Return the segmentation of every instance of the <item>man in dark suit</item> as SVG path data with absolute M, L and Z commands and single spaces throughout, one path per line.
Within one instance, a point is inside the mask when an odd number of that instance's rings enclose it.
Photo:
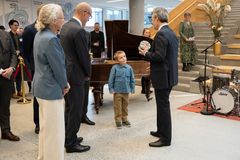
M 93 57 L 95 58 L 99 58 L 101 57 L 101 53 L 105 51 L 105 48 L 104 35 L 102 31 L 100 31 L 100 26 L 98 22 L 97 21 L 94 25 L 94 29 L 95 30 L 91 31 L 91 52 L 93 53 Z
M 65 97 L 65 127 L 66 131 L 65 146 L 67 153 L 76 152 L 82 152 L 90 150 L 90 146 L 85 146 L 80 144 L 83 138 L 81 137 L 77 138 L 77 134 L 79 130 L 82 119 L 83 113 L 83 107 L 88 101 L 87 97 L 89 89 L 89 83 L 91 72 L 90 73 L 91 68 L 89 52 L 88 40 L 88 36 L 89 36 L 83 28 L 87 22 L 91 18 L 92 10 L 89 4 L 82 2 L 76 6 L 73 18 L 63 25 L 60 34 L 61 43 L 65 52 L 67 69 L 67 75 L 68 81 L 71 87 L 69 93 Z
M 152 49 L 149 53 L 146 46 L 141 46 L 139 49 L 139 54 L 144 55 L 146 60 L 150 61 L 150 74 L 152 82 L 153 88 L 154 88 L 157 107 L 157 132 L 151 131 L 150 134 L 159 138 L 157 141 L 149 143 L 150 147 L 155 147 L 170 146 L 171 144 L 172 135 L 171 116 L 170 109 L 169 96 L 173 86 L 178 83 L 178 63 L 177 59 L 178 55 L 178 40 L 174 32 L 169 28 L 168 23 L 168 13 L 166 9 L 158 7 L 154 9 L 152 13 L 152 23 L 155 29 L 159 29 L 156 35 L 152 44 Z
M 18 141 L 21 139 L 20 138 L 12 133 L 10 127 L 10 102 L 13 90 L 13 79 L 11 78 L 12 74 L 16 67 L 17 63 L 17 58 L 13 43 L 10 36 L 7 32 L 0 30 L 0 128 L 1 126 L 2 139 L 7 139 L 11 141 Z
M 33 78 L 34 72 L 34 67 L 33 50 L 33 44 L 34 38 L 37 32 L 36 28 L 35 27 L 35 21 L 34 23 L 29 25 L 26 27 L 25 28 L 22 36 L 23 40 L 23 44 L 24 56 L 26 61 L 25 62 L 30 70 Z M 35 133 L 38 134 L 39 132 L 39 105 L 37 100 L 36 97 L 34 97 L 33 102 L 33 118 L 35 125 Z M 30 91 L 31 86 L 31 82 L 28 82 L 29 90 Z
M 8 24 L 9 24 L 10 30 L 11 28 L 10 32 L 9 32 L 13 42 L 17 55 L 18 56 L 22 56 L 22 53 L 20 51 L 21 46 L 20 45 L 19 35 L 17 34 L 17 30 L 19 27 L 19 22 L 17 20 L 11 19 L 13 20 L 10 20 Z M 20 72 L 19 72 L 16 77 L 15 79 L 16 83 L 16 89 L 17 93 L 15 94 L 13 94 L 13 98 L 20 98 L 18 97 L 22 96 L 21 87 L 21 76 Z
M 35 36 L 37 32 L 37 29 L 35 28 L 36 20 L 35 22 L 25 27 L 24 31 L 22 35 L 23 41 L 23 55 L 25 58 L 25 62 L 30 69 L 32 76 L 33 77 L 35 69 L 34 66 L 33 48 L 33 44 Z M 36 98 L 37 97 L 34 97 L 33 104 L 33 118 L 35 125 L 35 133 L 38 134 L 40 129 L 39 126 L 39 104 Z M 40 5 L 37 9 L 37 17 L 39 14 L 40 10 L 43 6 L 44 5 Z M 30 92 L 31 88 L 31 82 L 28 83 L 29 89 Z

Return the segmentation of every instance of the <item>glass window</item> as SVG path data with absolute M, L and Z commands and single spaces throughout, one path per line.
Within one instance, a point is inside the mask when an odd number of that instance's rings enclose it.
M 122 11 L 120 10 L 113 10 L 107 9 L 106 12 L 107 16 L 106 14 L 108 20 L 121 20 L 122 18 Z
M 87 27 L 91 27 L 94 26 L 95 21 L 96 22 L 99 22 L 100 26 L 102 26 L 103 19 L 102 8 L 92 8 L 92 18 L 90 19 L 89 20 L 86 25 Z
M 122 19 L 124 20 L 128 20 L 129 18 L 129 14 L 128 10 L 122 10 Z

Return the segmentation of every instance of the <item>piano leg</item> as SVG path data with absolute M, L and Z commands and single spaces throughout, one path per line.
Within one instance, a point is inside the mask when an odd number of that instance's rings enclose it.
M 92 90 L 94 98 L 94 104 L 95 110 L 98 115 L 99 112 L 100 105 L 101 107 L 103 104 L 103 86 L 94 86 L 94 89 Z
M 146 76 L 145 79 L 145 91 L 146 97 L 148 101 L 152 100 L 152 96 L 151 98 L 150 95 L 152 91 L 150 90 L 151 84 L 150 76 Z
M 100 86 L 99 91 L 100 89 L 100 93 L 99 104 L 101 107 L 103 104 L 103 86 Z

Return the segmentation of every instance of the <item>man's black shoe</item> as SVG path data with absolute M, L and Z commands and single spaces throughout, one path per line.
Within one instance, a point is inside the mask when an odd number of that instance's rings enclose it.
M 150 131 L 150 135 L 152 135 L 152 136 L 160 138 L 161 136 L 158 132 Z
M 83 141 L 83 137 L 79 137 L 78 136 L 77 141 L 79 144 Z
M 149 143 L 149 146 L 152 147 L 158 147 L 169 146 L 172 144 L 169 142 L 164 142 L 160 140 L 162 139 L 160 139 L 154 142 Z
M 70 147 L 66 147 L 66 151 L 67 153 L 80 152 L 85 152 L 89 150 L 90 150 L 90 146 L 87 146 L 86 144 L 86 146 L 78 144 L 74 145 L 76 146 Z
M 95 125 L 95 122 L 91 121 L 88 117 L 86 117 L 82 119 L 82 123 L 85 123 L 89 125 Z
M 20 138 L 12 133 L 11 131 L 6 131 L 8 132 L 3 132 L 2 135 L 2 137 L 0 138 L 5 139 L 11 141 L 20 141 Z
M 147 100 L 148 101 L 152 100 L 154 98 L 152 97 L 148 97 Z
M 40 129 L 39 126 L 36 126 L 35 129 L 35 133 L 38 134 L 39 134 Z

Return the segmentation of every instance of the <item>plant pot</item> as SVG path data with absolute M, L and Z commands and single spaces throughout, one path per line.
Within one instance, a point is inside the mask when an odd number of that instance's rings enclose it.
M 220 55 L 222 54 L 222 47 L 221 42 L 220 42 L 216 40 L 215 44 L 213 46 L 213 51 L 214 55 L 217 55 L 215 56 Z

